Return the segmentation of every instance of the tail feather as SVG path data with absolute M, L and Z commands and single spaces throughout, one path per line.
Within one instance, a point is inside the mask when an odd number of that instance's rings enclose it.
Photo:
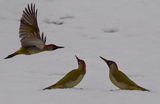
M 150 92 L 150 90 L 149 90 L 137 85 L 133 86 L 130 86 L 129 90 L 137 90 L 146 91 Z
M 63 88 L 62 85 L 54 85 L 47 87 L 42 90 L 47 90 L 59 88 Z
M 150 90 L 144 88 L 139 86 L 139 88 L 138 86 L 139 90 L 143 91 L 147 91 L 150 92 Z
M 56 88 L 56 85 L 52 85 L 52 86 L 47 87 L 42 90 L 47 90 Z
M 16 52 L 12 54 L 11 54 L 4 58 L 5 59 L 11 58 L 19 54 Z
M 42 90 L 47 90 L 55 88 L 53 87 L 49 86 L 51 87 L 47 87 Z

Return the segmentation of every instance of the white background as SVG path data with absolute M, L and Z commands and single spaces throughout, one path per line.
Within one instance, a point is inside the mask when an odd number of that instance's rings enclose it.
M 0 50 L 0 104 L 118 104 L 158 104 L 160 96 L 160 0 L 0 0 Z M 20 55 L 5 60 L 4 58 L 15 51 L 20 48 L 19 34 L 18 33 L 19 25 L 22 12 L 28 3 L 35 3 L 38 10 L 38 24 L 41 32 L 43 32 L 47 37 L 47 43 L 54 43 L 54 44 L 63 46 L 66 48 L 48 52 L 44 52 L 30 56 Z M 151 90 L 151 92 L 135 91 L 128 91 L 120 90 L 110 82 L 108 74 L 108 66 L 98 56 L 102 56 L 108 59 L 116 61 L 120 69 L 138 84 L 143 87 Z M 44 91 L 42 89 L 53 84 L 61 78 L 67 73 L 73 69 L 77 68 L 77 62 L 75 56 L 76 55 L 80 58 L 85 60 L 87 67 L 87 72 L 81 83 L 74 88 L 70 89 L 59 89 Z M 63 22 L 63 25 L 57 25 L 53 22 Z

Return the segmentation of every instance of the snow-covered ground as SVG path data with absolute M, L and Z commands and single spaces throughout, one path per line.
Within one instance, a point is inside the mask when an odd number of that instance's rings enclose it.
M 118 104 L 158 104 L 160 96 L 160 38 L 160 0 L 0 0 L 0 46 L 1 50 L 0 61 L 0 104 Z M 38 10 L 38 22 L 41 32 L 44 32 L 47 37 L 47 43 L 53 43 L 58 45 L 65 46 L 65 48 L 50 52 L 44 52 L 37 54 L 28 56 L 22 55 L 16 56 L 13 58 L 5 60 L 4 57 L 17 50 L 20 46 L 18 30 L 19 28 L 19 21 L 22 14 L 22 10 L 26 7 L 28 3 L 35 3 Z M 108 66 L 98 57 L 100 56 L 116 61 L 120 69 L 138 84 L 146 88 L 151 90 L 151 92 L 135 91 L 128 91 L 120 90 L 111 83 L 108 76 Z M 84 59 L 87 65 L 87 72 L 84 78 L 79 85 L 71 89 L 60 89 L 44 91 L 41 89 L 53 84 L 71 70 L 78 67 L 77 66 L 75 55 L 82 59 Z M 63 23 L 59 25 L 54 23 L 54 22 Z

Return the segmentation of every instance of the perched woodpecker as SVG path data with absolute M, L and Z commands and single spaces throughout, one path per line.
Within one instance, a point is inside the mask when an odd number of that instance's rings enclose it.
M 125 74 L 119 70 L 117 65 L 114 61 L 108 60 L 102 57 L 99 57 L 106 62 L 109 68 L 109 76 L 112 83 L 116 86 L 121 89 L 130 90 L 138 90 L 145 91 L 149 91 L 149 90 L 142 87 L 141 87 L 134 82 L 130 79 Z
M 20 39 L 21 43 L 21 48 L 12 54 L 11 54 L 4 58 L 7 59 L 13 57 L 20 54 L 30 55 L 33 54 L 45 51 L 50 51 L 55 50 L 59 48 L 63 48 L 65 47 L 54 45 L 56 44 L 50 44 L 46 45 L 45 42 L 46 44 L 46 35 L 45 37 L 43 31 L 41 35 L 40 34 L 40 33 L 37 21 L 37 9 L 35 9 L 35 4 L 31 4 L 30 6 L 28 3 L 28 8 L 27 6 L 23 12 L 20 22 L 19 34 L 20 34 L 19 36 L 21 40 Z
M 65 75 L 62 79 L 55 83 L 55 84 L 43 89 L 44 90 L 49 89 L 64 88 L 71 88 L 79 84 L 83 78 L 86 72 L 86 65 L 84 61 L 84 60 L 79 59 L 76 55 L 76 58 L 78 62 L 78 68 L 71 71 Z

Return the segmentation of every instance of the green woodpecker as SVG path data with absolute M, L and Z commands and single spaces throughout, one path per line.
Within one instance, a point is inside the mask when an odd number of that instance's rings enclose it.
M 29 55 L 37 53 L 44 51 L 50 51 L 55 50 L 59 48 L 65 48 L 61 46 L 57 46 L 54 44 L 50 44 L 46 45 L 45 42 L 46 44 L 46 36 L 45 38 L 43 31 L 41 35 L 40 34 L 40 33 L 37 21 L 37 9 L 35 9 L 35 4 L 34 4 L 29 5 L 28 3 L 28 8 L 27 6 L 23 12 L 20 22 L 19 35 L 20 33 L 19 37 L 21 38 L 20 42 L 21 40 L 21 48 L 12 54 L 11 54 L 4 59 L 10 58 L 17 55 L 22 54 Z
M 44 90 L 48 89 L 63 88 L 71 88 L 75 86 L 80 83 L 84 76 L 86 72 L 86 65 L 84 61 L 80 59 L 76 56 L 76 58 L 78 62 L 78 68 L 71 71 L 65 75 L 62 79 L 55 83 L 55 84 L 43 89 Z
M 99 57 L 102 59 L 106 62 L 109 68 L 109 76 L 112 83 L 116 86 L 121 89 L 130 90 L 136 90 L 149 91 L 149 90 L 142 87 L 141 87 L 134 82 L 130 79 L 125 74 L 119 70 L 117 65 L 114 61 L 108 60 L 102 57 Z

